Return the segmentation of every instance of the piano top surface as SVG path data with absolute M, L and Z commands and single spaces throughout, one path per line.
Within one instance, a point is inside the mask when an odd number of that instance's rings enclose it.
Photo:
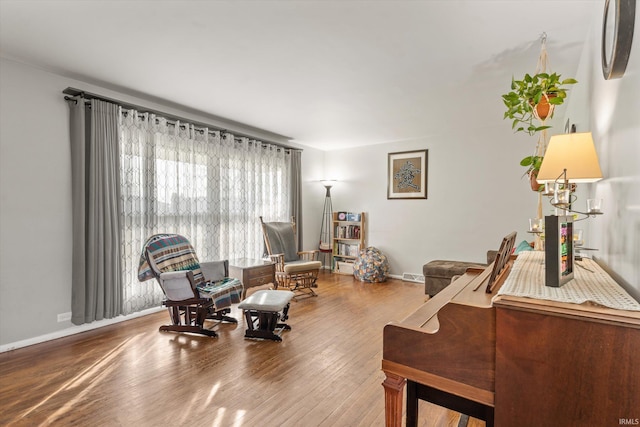
M 480 308 L 488 308 L 492 307 L 492 299 L 504 280 L 500 280 L 492 293 L 486 293 L 486 285 L 491 273 L 492 264 L 483 270 L 470 269 L 463 275 L 426 302 L 413 313 L 400 322 L 400 325 L 411 328 L 425 328 L 425 332 L 432 332 L 433 327 L 429 327 L 430 320 L 447 304 L 451 303 Z
M 471 269 L 422 305 L 417 310 L 400 322 L 390 322 L 384 329 L 382 369 L 386 372 L 396 375 L 488 405 L 493 405 L 495 377 L 495 310 L 492 305 L 492 299 L 508 273 L 511 262 L 497 281 L 493 293 L 487 293 L 486 289 L 492 270 L 492 265 L 484 269 Z

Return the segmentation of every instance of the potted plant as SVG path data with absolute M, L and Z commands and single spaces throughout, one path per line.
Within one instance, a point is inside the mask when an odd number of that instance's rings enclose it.
M 531 189 L 534 191 L 539 191 L 541 188 L 541 184 L 538 183 L 537 179 L 537 175 L 543 160 L 543 156 L 527 156 L 520 161 L 521 166 L 528 167 L 524 175 L 528 175 L 530 180 Z
M 511 91 L 501 96 L 507 109 L 503 118 L 512 120 L 512 129 L 516 132 L 526 132 L 531 135 L 552 127 L 544 124 L 547 118 L 553 117 L 554 107 L 563 103 L 567 95 L 567 85 L 576 84 L 577 80 L 570 78 L 561 80 L 561 75 L 556 73 L 539 73 L 532 76 L 526 73 L 522 80 L 516 80 L 512 77 Z M 541 188 L 536 179 L 537 174 L 543 159 L 543 149 L 537 149 L 537 155 L 524 157 L 519 164 L 528 168 L 525 174 L 529 175 L 532 190 L 537 191 Z M 540 121 L 539 126 L 534 120 Z
M 526 73 L 522 80 L 516 80 L 512 77 L 511 91 L 501 96 L 507 109 L 502 119 L 512 119 L 512 128 L 515 132 L 524 131 L 531 135 L 548 128 L 544 123 L 547 117 L 552 117 L 554 107 L 563 103 L 567 95 L 567 90 L 564 86 L 577 83 L 576 79 L 571 78 L 560 81 L 561 75 L 556 73 L 539 73 L 532 76 Z M 537 126 L 533 123 L 534 119 L 541 120 L 542 126 Z

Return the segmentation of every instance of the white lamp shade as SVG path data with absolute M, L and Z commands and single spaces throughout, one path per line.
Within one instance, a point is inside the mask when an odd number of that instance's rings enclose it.
M 566 177 L 569 183 L 586 183 L 598 181 L 603 178 L 593 140 L 591 132 L 586 133 L 572 133 L 552 136 L 536 179 L 540 183 L 556 181 L 563 173 L 565 168 L 567 172 Z

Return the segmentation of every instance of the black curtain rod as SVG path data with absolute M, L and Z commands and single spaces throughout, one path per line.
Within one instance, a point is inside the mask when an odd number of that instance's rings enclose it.
M 248 134 L 232 131 L 212 125 L 200 122 L 194 121 L 190 119 L 170 114 L 160 111 L 137 105 L 106 97 L 96 94 L 69 87 L 62 91 L 65 95 L 71 95 L 63 97 L 67 101 L 72 101 L 77 102 L 76 96 L 81 96 L 87 100 L 96 99 L 112 103 L 118 105 L 126 110 L 132 109 L 142 113 L 149 113 L 161 116 L 169 120 L 186 122 L 195 126 L 205 128 L 209 128 L 224 133 L 229 133 L 235 136 L 244 137 L 260 141 L 264 143 L 273 145 L 288 150 L 292 150 L 303 151 L 299 149 L 277 142 L 271 141 Z M 176 123 L 169 123 L 174 125 Z

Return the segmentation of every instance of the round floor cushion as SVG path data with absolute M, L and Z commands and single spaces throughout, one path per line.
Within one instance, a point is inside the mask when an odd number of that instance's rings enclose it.
M 387 258 L 381 251 L 374 247 L 368 247 L 361 250 L 354 264 L 354 276 L 359 280 L 365 282 L 384 282 L 389 271 L 389 264 Z

